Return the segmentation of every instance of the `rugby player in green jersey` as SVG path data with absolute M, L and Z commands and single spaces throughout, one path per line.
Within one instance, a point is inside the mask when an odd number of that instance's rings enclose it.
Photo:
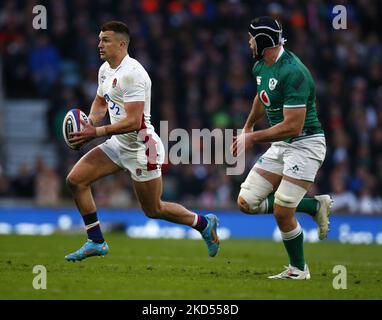
M 233 154 L 239 154 L 256 143 L 272 142 L 271 146 L 258 160 L 242 184 L 238 199 L 238 205 L 241 211 L 249 214 L 274 213 L 290 262 L 285 271 L 268 278 L 287 279 L 310 279 L 310 273 L 304 258 L 303 243 L 303 232 L 295 216 L 296 210 L 310 214 L 317 223 L 319 236 L 322 241 L 327 235 L 329 222 L 328 217 L 332 201 L 329 195 L 322 195 L 311 198 L 304 198 L 325 158 L 326 150 L 325 137 L 316 110 L 315 84 L 309 71 L 296 55 L 283 47 L 284 42 L 281 25 L 271 17 L 259 17 L 252 20 L 249 27 L 249 44 L 256 62 L 252 71 L 257 84 L 257 94 L 253 102 L 252 109 L 244 126 L 244 132 L 233 142 L 232 149 Z M 270 127 L 264 130 L 253 131 L 254 124 L 264 116 L 267 117 Z

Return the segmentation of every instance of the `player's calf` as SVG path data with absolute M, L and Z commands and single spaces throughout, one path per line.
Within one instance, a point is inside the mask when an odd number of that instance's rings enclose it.
M 164 217 L 164 213 L 161 205 L 159 204 L 154 206 L 152 205 L 141 205 L 141 207 L 146 217 L 153 219 L 163 219 Z
M 278 226 L 281 232 L 285 231 L 286 232 L 287 232 L 295 228 L 296 226 L 295 210 L 294 208 L 290 208 L 284 207 L 277 205 L 275 205 L 274 210 L 274 216 L 276 220 Z

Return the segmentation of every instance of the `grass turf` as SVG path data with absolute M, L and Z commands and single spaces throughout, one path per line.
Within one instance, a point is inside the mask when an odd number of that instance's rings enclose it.
M 94 257 L 75 263 L 63 260 L 64 255 L 77 249 L 85 240 L 84 236 L 72 235 L 34 236 L 6 235 L 0 236 L 0 299 L 152 299 L 166 300 L 183 299 L 241 299 L 382 299 L 382 247 L 377 245 L 346 245 L 337 243 L 325 242 L 314 244 L 305 244 L 305 253 L 312 277 L 310 281 L 270 280 L 266 276 L 281 272 L 288 259 L 282 243 L 254 240 L 230 240 L 222 241 L 220 251 L 215 258 L 208 257 L 204 242 L 195 240 L 131 239 L 122 234 L 108 234 L 106 238 L 110 247 L 110 253 L 104 258 Z M 347 290 L 335 290 L 332 285 L 335 275 L 332 271 L 334 266 L 339 264 L 347 267 Z M 32 285 L 33 278 L 37 275 L 31 272 L 35 265 L 44 265 L 47 270 L 47 290 L 35 290 Z

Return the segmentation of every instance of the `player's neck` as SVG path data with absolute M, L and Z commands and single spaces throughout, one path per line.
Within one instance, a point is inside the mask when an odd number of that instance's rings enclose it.
M 282 46 L 278 46 L 274 48 L 267 48 L 264 54 L 264 61 L 266 65 L 270 66 L 274 64 L 277 60 L 279 56 L 281 49 L 282 51 Z
M 127 56 L 127 52 L 123 52 L 125 53 L 121 54 L 109 59 L 107 62 L 109 63 L 111 69 L 116 69 L 121 63 L 123 59 Z

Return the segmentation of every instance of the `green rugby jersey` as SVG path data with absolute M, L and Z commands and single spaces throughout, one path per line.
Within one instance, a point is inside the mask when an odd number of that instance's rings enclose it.
M 318 119 L 316 107 L 315 84 L 310 72 L 297 56 L 288 50 L 284 49 L 284 51 L 276 62 L 271 66 L 267 66 L 263 59 L 255 63 L 252 72 L 257 84 L 257 90 L 258 96 L 265 108 L 270 127 L 283 121 L 283 108 L 297 108 L 306 107 L 306 115 L 303 129 L 301 133 L 298 137 L 288 139 L 283 141 L 290 142 L 302 139 L 312 136 L 324 136 L 324 132 Z

